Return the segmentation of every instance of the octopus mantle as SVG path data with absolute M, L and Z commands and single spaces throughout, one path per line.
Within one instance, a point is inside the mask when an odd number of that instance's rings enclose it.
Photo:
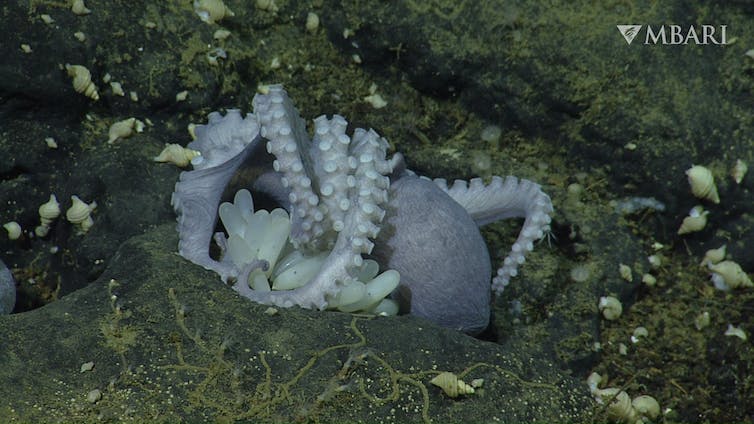
M 444 326 L 475 334 L 489 325 L 491 268 L 489 254 L 477 227 L 505 218 L 525 217 L 522 230 L 492 281 L 492 291 L 501 292 L 538 239 L 548 232 L 552 207 L 549 197 L 534 182 L 514 177 L 493 177 L 488 185 L 477 178 L 466 181 L 457 180 L 449 187 L 443 179 L 430 180 L 407 169 L 399 152 L 387 159 L 387 142 L 372 130 L 355 129 L 351 137 L 346 134 L 347 121 L 339 115 L 314 119 L 314 138 L 308 138 L 305 123 L 281 86 L 271 86 L 267 94 L 258 94 L 253 101 L 254 113 L 244 116 L 237 110 L 229 110 L 224 117 L 215 111 L 209 115 L 209 124 L 196 127 L 196 139 L 188 146 L 202 153 L 192 161 L 195 170 L 182 172 L 171 201 L 178 215 L 179 253 L 190 261 L 216 272 L 242 296 L 261 303 L 285 307 L 296 306 L 326 310 L 329 300 L 346 283 L 352 280 L 364 257 L 375 258 L 382 269 L 395 269 L 401 274 L 401 282 L 392 295 L 398 302 L 402 311 L 423 317 Z M 239 270 L 228 258 L 212 259 L 209 253 L 222 193 L 239 167 L 245 163 L 255 167 L 259 174 L 251 189 L 274 198 L 291 216 L 291 243 L 304 252 L 330 252 L 322 268 L 305 286 L 292 290 L 254 291 L 248 285 L 245 278 L 251 270 L 266 266 L 261 260 Z M 216 233 L 214 239 L 222 249 L 225 242 L 223 233 Z

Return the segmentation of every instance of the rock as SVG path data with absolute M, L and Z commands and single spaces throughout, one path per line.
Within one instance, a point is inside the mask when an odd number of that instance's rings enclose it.
M 12 312 L 16 301 L 16 291 L 15 282 L 10 271 L 4 263 L 0 259 L 0 314 L 8 314 Z
M 257 422 L 304 419 L 338 422 L 374 421 L 377 417 L 394 416 L 397 422 L 421 422 L 424 414 L 434 422 L 481 421 L 494 416 L 505 422 L 586 421 L 592 404 L 586 385 L 542 356 L 532 355 L 514 342 L 501 344 L 483 342 L 412 316 L 369 319 L 342 313 L 280 308 L 276 315 L 265 314 L 267 307 L 239 297 L 231 288 L 218 282 L 215 274 L 187 262 L 175 253 L 177 237 L 173 224 L 165 224 L 122 244 L 104 274 L 96 282 L 38 310 L 13 315 L 14 321 L 0 320 L 0 340 L 14 340 L 13 344 L 0 344 L 0 358 L 12 358 L 0 368 L 0 382 L 22 381 L 27 389 L 20 392 L 14 384 L 0 384 L 0 409 L 7 419 L 23 422 L 113 420 L 123 419 L 124 411 L 135 417 L 154 417 L 157 410 L 163 420 L 195 422 L 219 416 L 251 419 Z M 482 363 L 463 378 L 484 378 L 484 396 L 470 395 L 460 401 L 448 402 L 441 390 L 428 383 L 441 369 L 459 373 L 469 366 Z M 106 394 L 93 405 L 83 397 L 75 403 L 59 392 L 85 394 L 97 387 L 108 386 Z M 397 386 L 397 397 L 381 403 L 360 393 L 359 380 L 368 394 L 382 398 Z M 85 374 L 78 372 L 82 358 L 97 358 L 97 366 Z M 417 388 L 422 385 L 428 390 L 426 399 Z M 40 403 L 44 408 L 28 407 Z

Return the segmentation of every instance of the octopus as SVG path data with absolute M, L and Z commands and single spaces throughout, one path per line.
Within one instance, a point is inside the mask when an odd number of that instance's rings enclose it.
M 244 115 L 238 110 L 209 113 L 208 124 L 195 127 L 196 139 L 187 146 L 201 153 L 192 160 L 193 170 L 181 173 L 171 200 L 178 217 L 179 255 L 214 272 L 242 296 L 262 304 L 323 310 L 328 309 L 341 290 L 354 280 L 368 259 L 378 262 L 380 269 L 396 270 L 401 279 L 390 295 L 402 312 L 422 317 L 439 325 L 476 335 L 489 325 L 492 292 L 501 293 L 538 240 L 547 235 L 553 208 L 549 197 L 533 181 L 512 177 L 493 177 L 488 184 L 479 178 L 448 183 L 443 179 L 428 179 L 408 169 L 402 154 L 387 155 L 388 143 L 373 130 L 355 129 L 350 136 L 346 132 L 348 123 L 341 115 L 321 116 L 313 120 L 313 137 L 307 133 L 306 125 L 282 86 L 274 85 L 265 93 L 254 96 L 252 113 Z M 269 270 L 269 262 L 259 259 L 240 265 L 222 254 L 218 260 L 209 255 L 212 240 L 225 252 L 229 241 L 222 232 L 215 233 L 222 193 L 242 165 L 258 170 L 250 189 L 273 200 L 290 215 L 290 244 L 300 252 L 322 255 L 322 265 L 303 286 L 287 290 L 257 290 L 250 286 L 249 277 L 256 270 Z M 489 252 L 478 228 L 505 218 L 525 218 L 521 231 L 494 277 Z M 253 208 L 251 198 L 243 201 Z

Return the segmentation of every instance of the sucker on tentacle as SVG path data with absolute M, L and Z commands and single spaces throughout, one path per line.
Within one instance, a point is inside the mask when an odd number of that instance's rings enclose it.
M 539 240 L 549 232 L 550 215 L 553 211 L 551 200 L 541 189 L 539 185 L 531 181 L 510 176 L 504 179 L 495 175 L 486 187 L 480 178 L 474 178 L 469 181 L 455 180 L 450 189 L 444 179 L 433 179 L 436 184 L 467 210 L 479 227 L 503 219 L 517 217 L 524 217 L 525 221 L 517 239 L 493 280 L 492 287 L 499 295 L 508 284 L 510 278 L 516 276 L 518 266 L 524 263 L 526 253 L 533 250 L 533 242 Z

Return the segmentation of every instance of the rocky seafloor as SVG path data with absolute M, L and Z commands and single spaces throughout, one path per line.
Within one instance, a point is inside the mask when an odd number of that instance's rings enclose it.
M 737 159 L 754 165 L 754 57 L 754 7 L 748 2 L 549 2 L 513 1 L 485 2 L 225 1 L 234 14 L 212 24 L 201 22 L 190 1 L 86 1 L 90 14 L 74 15 L 69 1 L 11 1 L 0 7 L 0 54 L 0 223 L 18 221 L 24 233 L 15 241 L 0 233 L 0 259 L 13 271 L 18 293 L 14 314 L 0 317 L 0 417 L 7 422 L 133 421 L 574 422 L 621 420 L 592 399 L 585 380 L 592 371 L 602 374 L 605 386 L 654 397 L 662 408 L 655 422 L 754 422 L 753 289 L 715 290 L 701 261 L 706 250 L 726 245 L 728 257 L 747 271 L 754 271 L 754 178 L 750 173 L 738 184 L 728 175 Z M 553 236 L 538 245 L 507 290 L 494 300 L 493 324 L 478 340 L 413 317 L 374 318 L 293 308 L 266 315 L 266 307 L 241 299 L 215 276 L 179 257 L 170 196 L 181 169 L 152 161 L 166 143 L 189 143 L 188 125 L 204 123 L 208 112 L 230 108 L 248 109 L 259 85 L 283 83 L 305 119 L 338 112 L 358 127 L 375 128 L 420 174 L 447 179 L 514 175 L 540 182 L 554 203 Z M 727 25 L 727 45 L 627 45 L 615 24 Z M 54 221 L 46 237 L 35 237 L 39 208 L 54 192 L 65 209 L 72 194 L 96 204 L 92 228 L 83 236 L 63 218 Z M 475 395 L 450 399 L 427 381 L 440 370 L 485 380 Z M 693 197 L 684 172 L 695 163 L 711 169 L 722 201 L 716 204 Z M 496 267 L 516 237 L 520 222 L 509 220 L 482 229 Z M 75 91 L 64 64 L 88 67 L 100 94 L 97 102 Z M 109 125 L 132 116 L 146 123 L 144 132 L 107 144 Z M 706 228 L 680 237 L 676 229 L 697 203 L 710 212 Z M 601 318 L 598 299 L 609 294 L 622 301 L 623 314 L 613 322 Z M 625 214 L 615 204 L 638 198 L 655 198 L 665 209 L 644 208 Z M 724 335 L 729 325 L 742 329 L 748 340 Z M 380 109 L 367 97 L 376 93 L 388 104 Z M 319 16 L 319 26 L 305 26 L 310 12 Z M 648 335 L 632 340 L 636 327 L 645 327 Z M 122 84 L 122 97 L 105 79 Z M 213 35 L 221 28 L 231 34 L 222 40 Z M 710 323 L 700 326 L 698 317 L 706 311 Z M 645 274 L 654 276 L 655 285 L 641 283 Z M 633 271 L 621 276 L 621 263 Z M 647 258 L 661 257 L 654 267 Z

